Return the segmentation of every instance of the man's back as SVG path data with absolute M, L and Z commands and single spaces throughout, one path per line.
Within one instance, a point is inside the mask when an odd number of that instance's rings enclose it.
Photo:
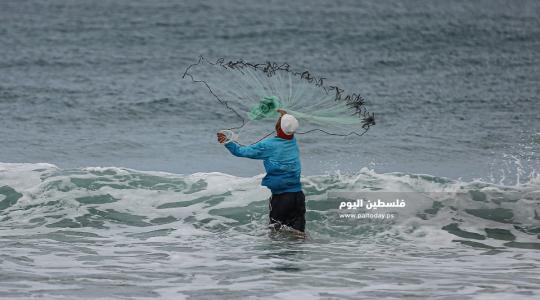
M 268 148 L 271 153 L 264 161 L 264 166 L 267 173 L 261 184 L 266 186 L 271 190 L 273 194 L 279 194 L 287 192 L 297 192 L 303 190 L 300 182 L 301 168 L 299 153 L 299 149 L 295 138 L 288 140 L 282 139 L 278 137 L 273 137 L 265 140 L 266 147 Z
M 288 140 L 277 137 L 272 137 L 261 141 L 255 144 L 247 146 L 241 146 L 234 142 L 230 142 L 225 145 L 230 152 L 236 156 L 263 160 L 264 166 L 267 174 L 262 181 L 262 185 L 268 187 L 272 192 L 272 194 L 279 194 L 287 192 L 297 192 L 303 190 L 300 182 L 301 168 L 299 153 L 299 149 L 295 138 Z

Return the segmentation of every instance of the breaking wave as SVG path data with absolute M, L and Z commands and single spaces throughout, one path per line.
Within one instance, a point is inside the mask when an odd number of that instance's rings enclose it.
M 93 167 L 77 169 L 62 169 L 50 164 L 0 164 L 0 230 L 12 234 L 23 234 L 35 237 L 97 239 L 121 232 L 146 239 L 151 237 L 216 233 L 223 235 L 243 234 L 261 236 L 266 234 L 268 191 L 259 185 L 262 175 L 246 178 L 219 173 L 199 173 L 184 175 L 156 172 L 146 172 L 114 167 Z M 442 246 L 462 244 L 482 249 L 524 248 L 540 250 L 540 180 L 537 176 L 517 186 L 506 186 L 479 181 L 465 182 L 426 175 L 395 173 L 379 174 L 366 168 L 357 173 L 348 175 L 336 174 L 303 177 L 303 183 L 307 201 L 307 230 L 313 240 L 336 240 L 368 238 L 386 243 L 398 241 L 422 241 L 427 244 Z M 349 220 L 339 213 L 337 202 L 328 197 L 329 193 L 387 191 L 424 195 L 407 203 L 407 209 L 399 212 L 399 217 L 391 221 L 361 220 Z

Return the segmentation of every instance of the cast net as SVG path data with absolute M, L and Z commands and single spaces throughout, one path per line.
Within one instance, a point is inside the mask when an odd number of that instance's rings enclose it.
M 284 110 L 298 119 L 301 128 L 295 134 L 317 133 L 336 136 L 363 136 L 375 123 L 374 113 L 369 113 L 365 106 L 365 99 L 357 93 L 348 93 L 337 85 L 327 84 L 326 78 L 314 76 L 311 72 L 305 70 L 299 71 L 294 70 L 289 64 L 269 62 L 255 64 L 243 60 L 229 61 L 221 58 L 214 62 L 209 61 L 201 56 L 197 62 L 191 65 L 185 70 L 183 77 L 206 88 L 221 109 L 227 110 L 230 115 L 224 128 L 239 133 L 240 139 L 245 143 L 252 143 L 264 137 L 273 133 L 275 123 L 279 116 L 278 109 Z

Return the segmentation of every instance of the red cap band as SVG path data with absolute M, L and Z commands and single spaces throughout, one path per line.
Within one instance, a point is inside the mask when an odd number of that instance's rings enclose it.
M 294 134 L 288 135 L 280 128 L 279 129 L 278 127 L 277 136 L 283 139 L 290 140 L 293 138 Z

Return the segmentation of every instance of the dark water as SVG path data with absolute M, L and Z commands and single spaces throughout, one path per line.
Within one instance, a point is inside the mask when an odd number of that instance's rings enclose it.
M 417 299 L 525 299 L 539 296 L 540 200 L 539 166 L 540 132 L 540 2 L 536 1 L 171 1 L 28 1 L 2 0 L 0 8 L 0 298 L 93 299 L 287 298 L 358 299 L 404 298 Z M 208 92 L 181 78 L 182 72 L 199 57 L 283 61 L 331 79 L 366 96 L 368 109 L 376 113 L 378 123 L 362 138 L 346 139 L 314 134 L 300 137 L 310 239 L 302 242 L 286 236 L 269 237 L 266 227 L 268 191 L 259 186 L 263 167 L 257 162 L 233 158 L 215 141 L 215 134 L 231 116 L 208 102 Z M 390 222 L 342 219 L 327 192 L 383 191 L 425 193 L 400 213 L 400 219 Z
M 198 171 L 217 171 L 252 176 L 261 172 L 260 167 L 238 160 L 229 160 L 221 147 L 214 143 L 214 132 L 221 129 L 226 115 L 199 101 L 210 96 L 206 91 L 180 78 L 180 73 L 199 56 L 241 58 L 253 61 L 283 61 L 333 79 L 349 89 L 360 91 L 368 100 L 368 108 L 377 114 L 378 125 L 364 138 L 345 140 L 316 135 L 302 139 L 305 174 L 315 174 L 336 169 L 354 171 L 369 165 L 381 171 L 404 171 L 465 178 L 486 177 L 494 171 L 499 174 L 504 154 L 513 155 L 521 161 L 538 162 L 540 120 L 538 103 L 540 70 L 540 32 L 539 5 L 537 1 L 362 1 L 313 2 L 269 1 L 260 4 L 253 1 L 96 1 L 2 1 L 0 12 L 0 110 L 1 162 L 47 162 L 66 167 L 106 165 L 189 174 Z

